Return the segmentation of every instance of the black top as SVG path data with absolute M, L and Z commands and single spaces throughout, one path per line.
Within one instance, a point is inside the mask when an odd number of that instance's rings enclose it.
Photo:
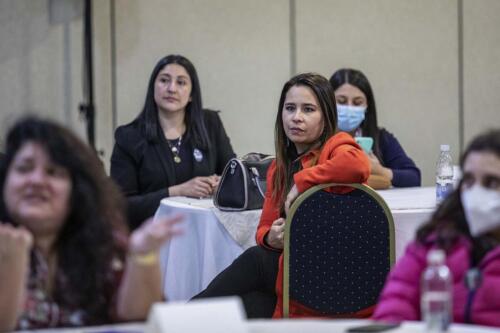
M 169 196 L 168 187 L 182 183 L 175 171 L 175 164 L 172 153 L 166 139 L 161 139 L 157 142 L 148 142 L 137 121 L 133 121 L 132 123 L 118 127 L 115 133 L 115 143 L 111 159 L 111 176 L 121 188 L 127 199 L 129 224 L 131 229 L 135 229 L 147 218 L 155 214 L 161 199 Z M 229 139 L 217 112 L 205 109 L 203 113 L 205 118 L 205 124 L 210 142 L 209 149 L 193 147 L 191 140 L 187 140 L 185 147 L 190 152 L 192 159 L 192 173 L 188 179 L 198 176 L 208 176 L 214 174 L 221 174 L 227 161 L 235 156 Z
M 183 138 L 179 140 L 179 138 L 174 140 L 168 140 L 169 144 L 169 151 L 166 152 L 166 154 L 171 154 L 171 158 L 174 158 L 175 154 L 171 152 L 173 151 L 171 147 L 176 147 L 178 151 L 178 155 L 180 159 L 180 163 L 174 163 L 174 171 L 176 179 L 176 183 L 179 184 L 183 183 L 193 178 L 193 149 L 189 138 L 185 139 Z M 160 137 L 165 140 L 164 136 Z

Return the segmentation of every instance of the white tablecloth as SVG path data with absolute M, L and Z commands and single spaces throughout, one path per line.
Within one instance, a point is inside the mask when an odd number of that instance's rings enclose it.
M 249 332 L 254 333 L 301 333 L 305 332 L 324 333 L 345 333 L 348 328 L 367 325 L 372 322 L 368 320 L 303 320 L 294 319 L 290 320 L 252 320 L 248 322 Z M 450 333 L 487 333 L 498 332 L 498 329 L 481 326 L 457 324 L 452 324 L 447 332 Z M 420 322 L 403 322 L 400 327 L 386 331 L 389 333 L 422 333 L 426 332 L 424 324 Z
M 415 238 L 415 232 L 422 223 L 428 221 L 436 207 L 435 187 L 414 187 L 412 188 L 396 188 L 377 191 L 384 199 L 388 205 L 394 218 L 396 242 L 396 256 L 397 260 L 403 254 L 408 243 Z
M 174 238 L 162 248 L 160 253 L 164 277 L 165 295 L 168 300 L 187 300 L 205 288 L 212 279 L 242 253 L 243 249 L 231 236 L 210 208 L 205 207 L 207 200 L 191 200 L 192 204 L 187 203 L 186 198 L 171 198 L 162 200 L 155 216 L 161 216 L 173 213 L 181 213 L 186 217 L 182 226 L 183 234 Z M 258 220 L 259 212 L 255 212 L 254 220 Z
M 370 324 L 369 320 L 308 320 L 295 319 L 291 320 L 250 320 L 246 322 L 248 333 L 301 333 L 305 332 L 324 333 L 345 333 L 348 328 Z M 147 328 L 145 324 L 139 323 L 122 324 L 92 327 L 68 328 L 41 330 L 37 330 L 42 333 L 48 332 L 69 333 L 109 333 L 113 332 L 130 333 L 147 333 Z M 450 333 L 492 333 L 499 332 L 499 328 L 472 325 L 456 324 L 452 324 L 447 332 Z M 422 333 L 426 332 L 424 325 L 420 322 L 403 322 L 399 328 L 387 331 L 390 333 Z M 172 330 L 171 333 L 179 333 L 178 330 Z M 34 332 L 32 331 L 19 331 L 22 332 Z M 208 327 L 207 331 L 211 331 Z
M 262 211 L 258 210 L 239 212 L 222 212 L 213 206 L 211 199 L 196 199 L 181 197 L 172 197 L 163 199 L 155 215 L 159 216 L 179 212 L 186 216 L 186 220 L 183 226 L 184 234 L 175 238 L 162 248 L 161 255 L 165 281 L 165 294 L 168 300 L 187 300 L 204 289 L 213 278 L 226 267 L 247 248 L 255 244 L 255 232 Z M 396 258 L 402 255 L 407 244 L 413 239 L 418 226 L 429 218 L 435 207 L 435 191 L 433 187 L 418 188 L 391 189 L 378 192 L 387 203 L 394 217 L 396 240 Z

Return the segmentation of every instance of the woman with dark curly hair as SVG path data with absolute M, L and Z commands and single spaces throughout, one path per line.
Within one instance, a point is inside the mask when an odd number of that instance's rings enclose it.
M 151 304 L 162 299 L 160 269 L 155 255 L 162 243 L 178 232 L 174 225 L 179 221 L 178 217 L 146 222 L 132 234 L 127 244 L 127 230 L 123 213 L 123 199 L 105 173 L 99 160 L 93 151 L 68 130 L 51 122 L 32 118 L 27 118 L 17 123 L 8 133 L 5 160 L 0 169 L 0 186 L 3 196 L 0 207 L 0 331 L 49 327 L 93 325 L 107 323 L 119 320 L 137 320 L 144 319 Z

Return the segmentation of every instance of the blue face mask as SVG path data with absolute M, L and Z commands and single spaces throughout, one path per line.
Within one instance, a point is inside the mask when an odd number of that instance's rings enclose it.
M 337 104 L 338 122 L 338 127 L 341 131 L 350 132 L 358 128 L 365 118 L 366 107 L 360 106 L 352 106 L 341 104 Z

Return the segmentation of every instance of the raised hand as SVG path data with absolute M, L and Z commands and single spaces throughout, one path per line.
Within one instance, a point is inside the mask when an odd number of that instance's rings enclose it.
M 21 256 L 29 253 L 33 244 L 33 237 L 31 233 L 26 229 L 21 227 L 19 228 L 6 224 L 0 223 L 0 261 L 5 262 L 11 260 L 15 260 Z
M 15 227 L 0 222 L 0 331 L 10 331 L 14 329 L 19 315 L 24 304 L 24 300 L 26 289 L 26 280 L 29 269 L 29 265 L 30 251 L 33 245 L 33 235 L 26 229 L 22 227 Z
M 175 215 L 173 216 L 169 216 L 159 217 L 155 219 L 151 218 L 147 220 L 137 229 L 131 234 L 129 244 L 129 254 L 146 254 L 152 252 L 157 252 L 164 243 L 173 237 L 182 233 L 179 223 L 183 220 L 183 216 L 179 215 Z

